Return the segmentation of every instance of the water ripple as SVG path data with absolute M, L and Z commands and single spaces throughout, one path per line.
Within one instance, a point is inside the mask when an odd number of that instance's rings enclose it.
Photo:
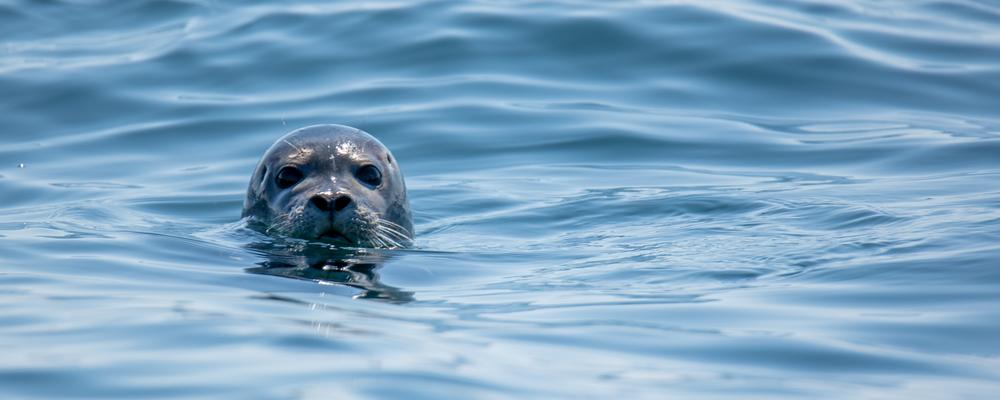
M 0 393 L 7 397 L 211 397 L 508 398 L 837 398 L 986 397 L 997 391 L 997 296 L 1000 231 L 999 7 L 981 1 L 616 1 L 233 2 L 228 0 L 56 1 L 0 1 L 0 133 L 0 324 Z M 417 230 L 416 248 L 390 251 L 350 249 L 260 234 L 239 219 L 248 178 L 261 153 L 283 132 L 315 123 L 343 123 L 369 130 L 390 148 L 405 171 Z

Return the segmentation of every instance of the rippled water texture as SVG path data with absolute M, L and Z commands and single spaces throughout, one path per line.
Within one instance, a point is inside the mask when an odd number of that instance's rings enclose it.
M 0 398 L 79 398 L 738 398 L 993 398 L 1000 390 L 1000 9 L 988 1 L 588 1 L 313 2 L 0 0 Z M 317 123 L 344 123 L 369 131 L 391 148 L 406 174 L 418 238 L 412 250 L 346 251 L 258 234 L 238 221 L 246 185 L 260 154 L 285 131 Z

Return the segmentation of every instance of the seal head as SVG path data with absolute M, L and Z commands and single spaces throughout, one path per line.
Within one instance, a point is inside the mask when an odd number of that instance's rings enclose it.
M 242 214 L 251 226 L 263 227 L 264 231 L 302 239 L 319 240 L 356 247 L 386 248 L 405 247 L 411 243 L 413 228 L 403 175 L 388 149 L 374 137 L 358 129 L 341 125 L 315 125 L 292 131 L 276 141 L 266 152 L 255 169 L 248 188 Z

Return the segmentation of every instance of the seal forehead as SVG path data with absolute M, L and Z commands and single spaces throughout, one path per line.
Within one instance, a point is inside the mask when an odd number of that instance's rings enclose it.
M 385 151 L 379 143 L 362 136 L 346 136 L 290 138 L 282 141 L 283 145 L 276 153 L 278 157 L 291 160 L 300 163 L 306 163 L 310 161 L 335 163 L 339 160 L 348 160 L 356 162 L 361 162 L 379 159 Z
M 349 140 L 345 140 L 336 145 L 336 154 L 342 156 L 354 158 L 358 158 L 358 154 L 361 150 L 353 141 Z
M 315 151 L 314 147 L 293 144 L 292 141 L 283 138 L 282 143 L 292 148 L 295 151 L 287 156 L 290 158 L 301 159 L 306 159 L 310 158 L 314 155 Z

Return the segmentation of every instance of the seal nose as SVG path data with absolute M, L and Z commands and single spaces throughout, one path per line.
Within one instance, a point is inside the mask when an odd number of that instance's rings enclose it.
M 335 211 L 340 211 L 350 205 L 352 201 L 350 197 L 346 195 L 339 195 L 335 200 L 333 205 Z
M 340 195 L 335 198 L 333 196 L 326 194 L 316 194 L 309 200 L 312 204 L 322 211 L 326 212 L 335 211 L 340 211 L 350 205 L 352 201 L 350 197 L 346 195 Z
M 332 202 L 331 196 L 324 194 L 315 194 L 310 200 L 311 203 L 321 211 L 328 212 L 332 210 Z

